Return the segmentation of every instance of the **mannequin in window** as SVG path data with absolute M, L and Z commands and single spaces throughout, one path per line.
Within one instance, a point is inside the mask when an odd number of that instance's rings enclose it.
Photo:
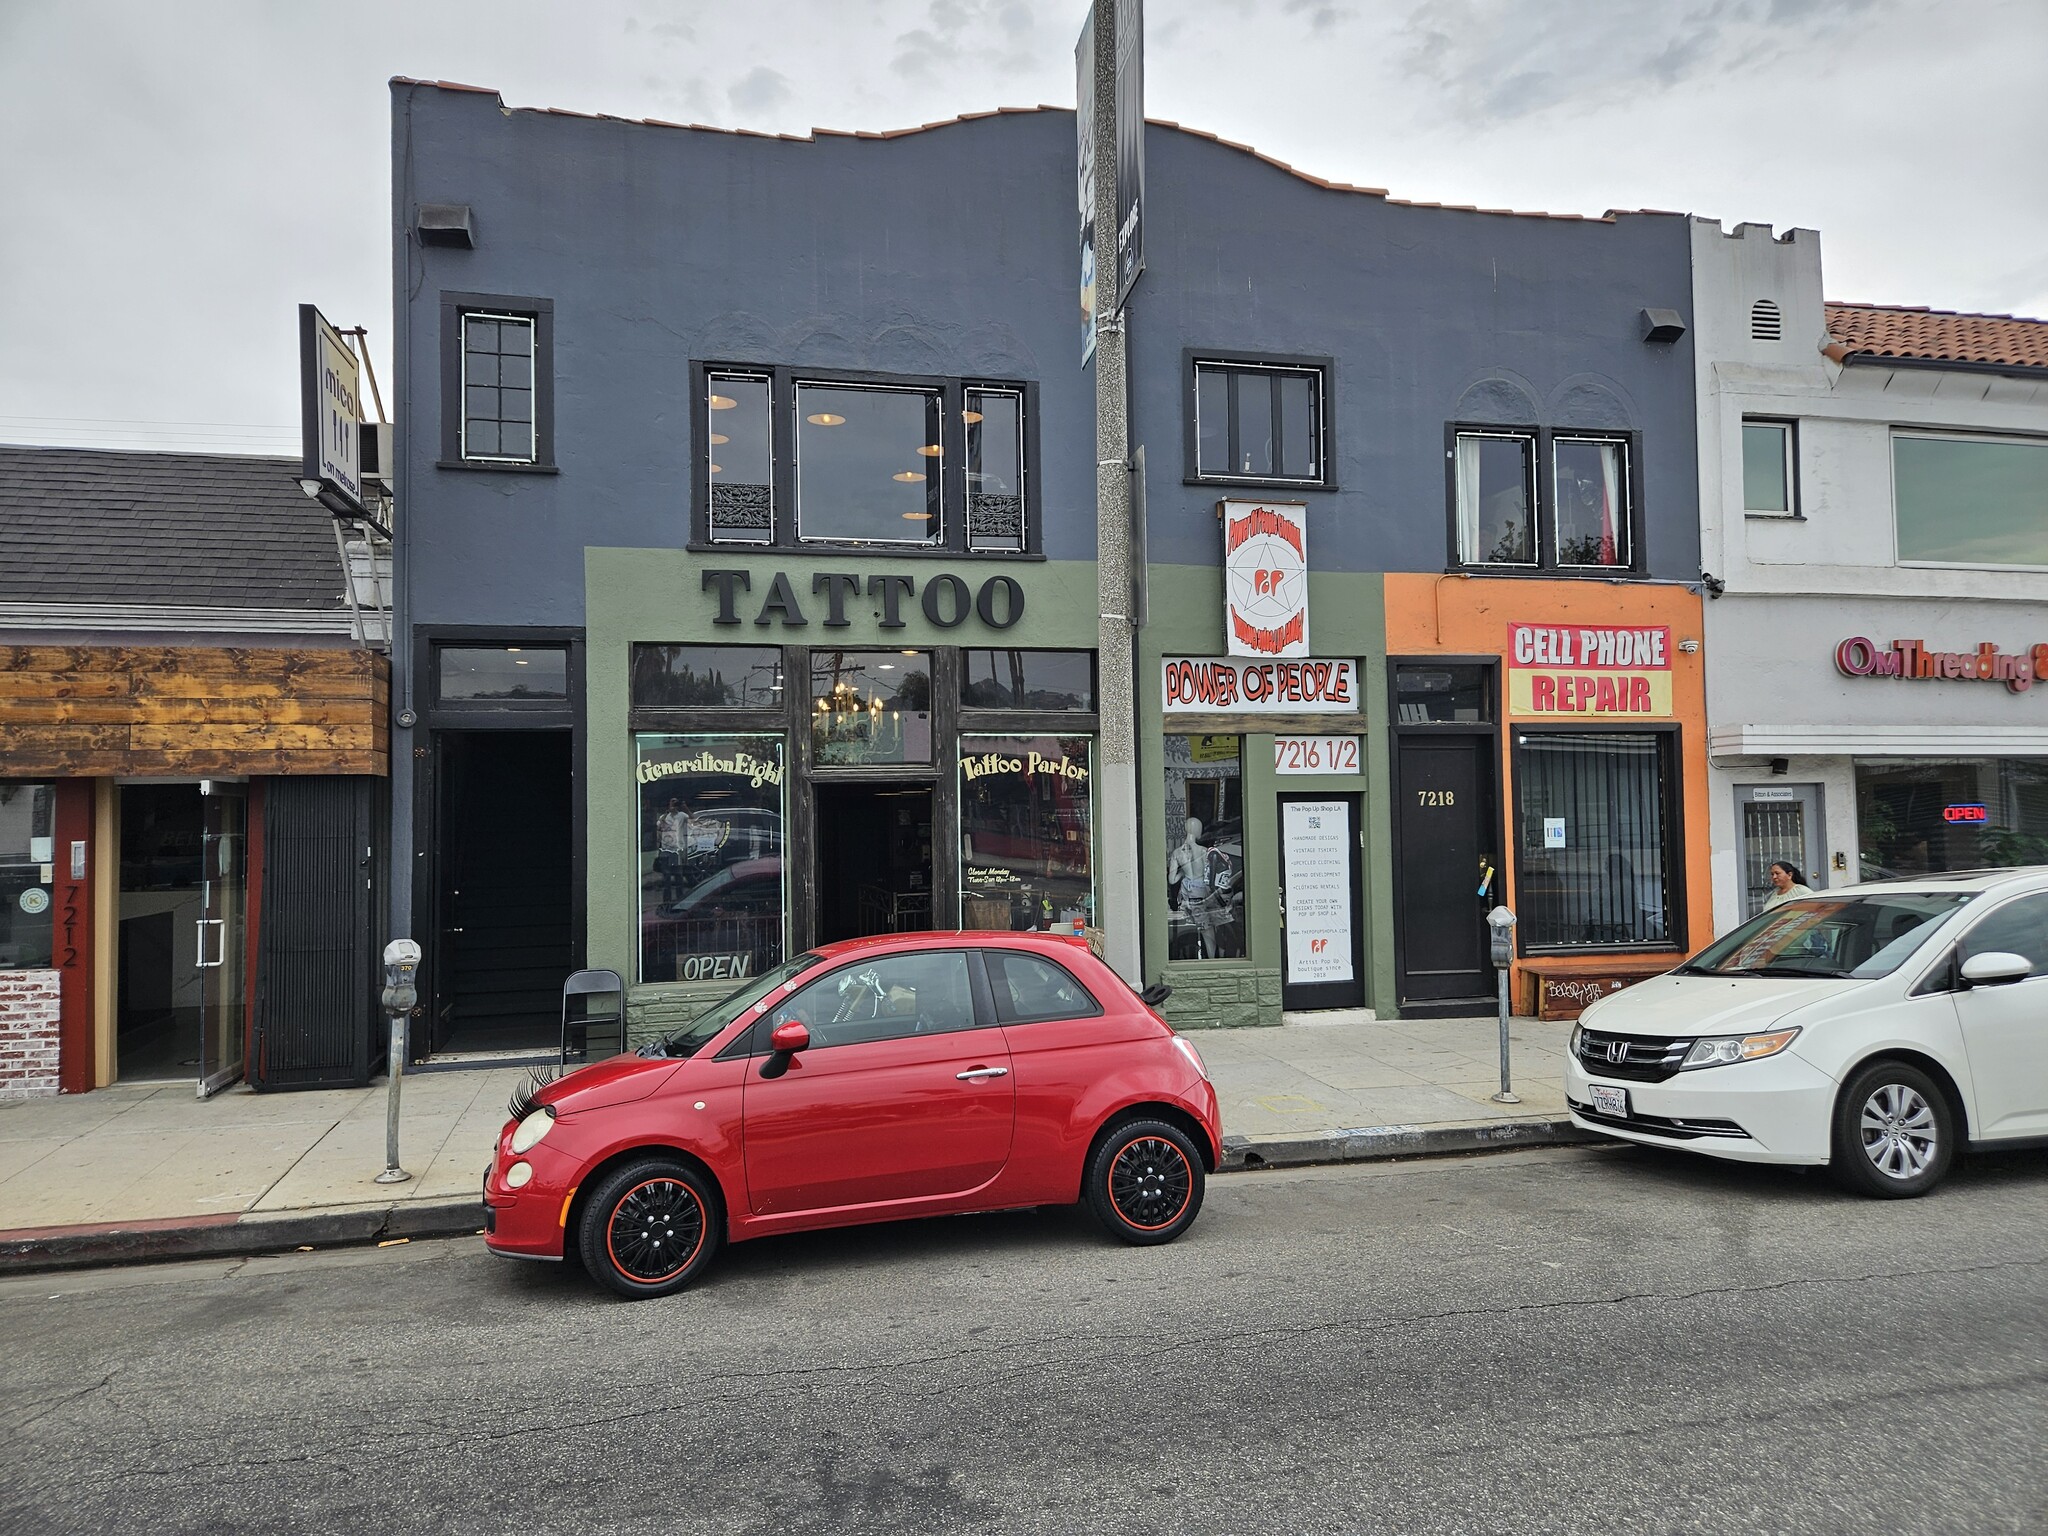
M 1218 929 L 1229 920 L 1226 889 L 1232 880 L 1227 859 L 1200 842 L 1203 825 L 1198 818 L 1189 817 L 1184 823 L 1184 841 L 1169 855 L 1168 885 L 1178 883 L 1177 906 L 1199 933 L 1202 958 L 1219 958 Z

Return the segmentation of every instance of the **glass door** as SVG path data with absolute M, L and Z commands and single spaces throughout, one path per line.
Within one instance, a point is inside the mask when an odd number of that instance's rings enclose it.
M 201 897 L 194 942 L 201 987 L 199 1097 L 207 1097 L 240 1078 L 244 1067 L 247 959 L 246 952 L 247 801 L 245 785 L 212 781 L 202 799 Z

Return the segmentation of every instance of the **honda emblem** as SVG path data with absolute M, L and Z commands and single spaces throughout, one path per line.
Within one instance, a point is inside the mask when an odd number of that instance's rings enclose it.
M 1628 1048 L 1626 1040 L 1610 1040 L 1605 1047 L 1606 1060 L 1611 1064 L 1620 1064 L 1626 1061 Z

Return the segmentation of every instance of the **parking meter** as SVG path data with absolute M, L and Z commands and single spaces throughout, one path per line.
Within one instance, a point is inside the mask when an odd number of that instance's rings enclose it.
M 389 1018 L 387 1130 L 387 1167 L 375 1180 L 385 1184 L 403 1182 L 412 1177 L 399 1165 L 398 1134 L 403 1069 L 407 1054 L 407 1022 L 417 1002 L 416 976 L 421 956 L 420 945 L 411 939 L 394 939 L 384 949 L 384 982 L 380 1002 Z
M 1503 905 L 1492 908 L 1485 918 L 1490 931 L 1491 962 L 1497 971 L 1499 1044 L 1501 1087 L 1494 1100 L 1506 1105 L 1522 1102 L 1511 1090 L 1509 1012 L 1509 973 L 1513 958 L 1513 932 L 1517 919 L 1512 910 Z
M 1510 966 L 1513 958 L 1513 930 L 1517 921 L 1516 915 L 1504 905 L 1494 907 L 1488 914 L 1486 920 L 1491 933 L 1491 963 L 1495 968 L 1503 970 Z
M 384 982 L 381 1000 L 383 1009 L 390 1015 L 409 1015 L 417 1002 L 416 975 L 421 956 L 421 949 L 417 942 L 409 939 L 399 939 L 389 942 L 384 951 Z

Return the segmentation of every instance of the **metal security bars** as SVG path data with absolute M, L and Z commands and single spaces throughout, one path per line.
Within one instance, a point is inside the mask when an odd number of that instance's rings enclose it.
M 1668 946 L 1676 929 L 1674 882 L 1677 878 L 1674 736 L 1667 732 L 1553 732 L 1529 730 L 1517 734 L 1515 774 L 1518 811 L 1517 901 L 1523 946 L 1529 951 Z

